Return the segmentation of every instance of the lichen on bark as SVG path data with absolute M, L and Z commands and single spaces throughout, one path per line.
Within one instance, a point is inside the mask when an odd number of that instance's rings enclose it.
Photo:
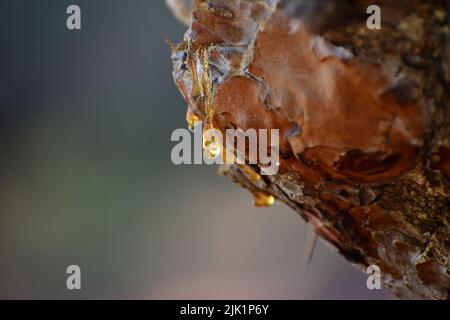
M 189 112 L 205 121 L 207 113 L 195 93 L 195 73 L 200 60 L 195 58 L 200 52 L 207 53 L 212 102 L 214 107 L 213 126 L 223 131 L 228 128 L 280 129 L 280 169 L 278 174 L 255 181 L 248 172 L 248 167 L 234 166 L 223 168 L 222 173 L 252 192 L 268 194 L 287 204 L 314 226 L 317 233 L 351 262 L 363 269 L 372 264 L 379 265 L 383 273 L 383 285 L 402 298 L 448 299 L 450 295 L 450 110 L 449 100 L 450 58 L 449 2 L 436 0 L 390 1 L 375 1 L 382 10 L 382 30 L 368 30 L 365 11 L 372 1 L 256 0 L 197 0 L 193 3 L 191 24 L 182 43 L 173 48 L 174 78 L 188 104 Z M 259 166 L 250 166 L 258 174 Z

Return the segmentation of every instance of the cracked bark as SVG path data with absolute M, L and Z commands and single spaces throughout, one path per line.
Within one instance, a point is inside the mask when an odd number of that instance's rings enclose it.
M 450 295 L 450 131 L 449 80 L 450 76 L 449 1 L 431 0 L 396 1 L 274 0 L 195 0 L 190 18 L 178 12 L 190 1 L 174 0 L 171 8 L 191 24 L 183 43 L 173 48 L 174 78 L 192 113 L 204 120 L 207 114 L 201 97 L 197 93 L 195 71 L 204 67 L 198 58 L 200 52 L 206 52 L 209 62 L 207 69 L 211 82 L 211 102 L 214 106 L 213 126 L 223 131 L 228 128 L 280 129 L 280 169 L 278 174 L 255 179 L 248 168 L 259 174 L 259 165 L 244 167 L 236 165 L 222 168 L 222 173 L 253 193 L 269 194 L 284 202 L 315 227 L 317 233 L 336 248 L 347 260 L 364 270 L 370 264 L 380 265 L 383 275 L 383 285 L 400 298 L 448 299 Z M 380 5 L 382 14 L 382 30 L 369 30 L 366 26 L 366 7 L 372 4 Z

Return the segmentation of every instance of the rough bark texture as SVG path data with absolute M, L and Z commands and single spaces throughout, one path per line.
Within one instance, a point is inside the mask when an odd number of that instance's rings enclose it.
M 258 178 L 259 166 L 233 166 L 222 169 L 224 174 L 255 194 L 269 194 L 286 203 L 313 225 L 319 235 L 337 248 L 339 252 L 351 262 L 364 269 L 373 263 L 381 267 L 384 285 L 400 298 L 446 299 L 450 298 L 450 125 L 449 82 L 450 74 L 449 5 L 448 1 L 402 0 L 383 1 L 245 0 L 195 0 L 193 6 L 192 23 L 183 43 L 173 48 L 174 78 L 189 106 L 189 111 L 204 120 L 208 115 L 204 101 L 207 96 L 214 108 L 213 126 L 223 131 L 227 128 L 280 129 L 280 169 L 277 175 Z M 382 30 L 368 30 L 366 8 L 372 3 L 381 7 Z M 208 72 L 209 84 L 201 83 L 198 73 Z M 207 65 L 201 57 L 207 57 Z

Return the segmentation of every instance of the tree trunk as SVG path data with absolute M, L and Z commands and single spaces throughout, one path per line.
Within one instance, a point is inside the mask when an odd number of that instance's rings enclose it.
M 260 176 L 260 165 L 223 167 L 222 173 L 257 195 L 271 195 L 290 206 L 312 225 L 321 237 L 336 247 L 347 260 L 364 270 L 370 265 L 378 265 L 382 271 L 383 285 L 400 298 L 445 299 L 450 298 L 450 113 L 449 100 L 450 56 L 449 1 L 417 0 L 368 1 L 364 0 L 298 0 L 195 0 L 193 6 L 192 21 L 184 42 L 173 48 L 174 78 L 189 106 L 189 113 L 223 131 L 228 128 L 280 129 L 280 169 L 277 175 Z M 366 8 L 373 3 L 381 8 L 381 29 L 368 29 Z M 198 75 L 206 70 L 206 76 Z

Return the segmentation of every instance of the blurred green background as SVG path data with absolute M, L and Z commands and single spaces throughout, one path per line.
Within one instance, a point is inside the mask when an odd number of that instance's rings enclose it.
M 169 49 L 163 38 L 164 33 L 175 42 L 181 41 L 185 28 L 172 17 L 163 0 L 111 0 L 81 1 L 44 0 L 40 1 L 2 0 L 0 4 L 1 25 L 0 82 L 0 298 L 51 298 L 74 299 L 84 298 L 167 299 L 175 298 L 198 299 L 291 299 L 348 298 L 375 299 L 388 297 L 383 291 L 368 291 L 365 277 L 319 241 L 311 266 L 302 264 L 307 228 L 299 216 L 282 204 L 265 209 L 253 208 L 250 194 L 217 175 L 215 166 L 174 166 L 170 159 L 171 147 L 170 134 L 175 128 L 185 127 L 185 104 L 172 81 Z M 82 12 L 82 31 L 69 31 L 66 27 L 66 7 L 71 4 L 80 5 Z M 82 291 L 69 291 L 66 287 L 66 267 L 72 264 L 80 265 L 82 272 Z

